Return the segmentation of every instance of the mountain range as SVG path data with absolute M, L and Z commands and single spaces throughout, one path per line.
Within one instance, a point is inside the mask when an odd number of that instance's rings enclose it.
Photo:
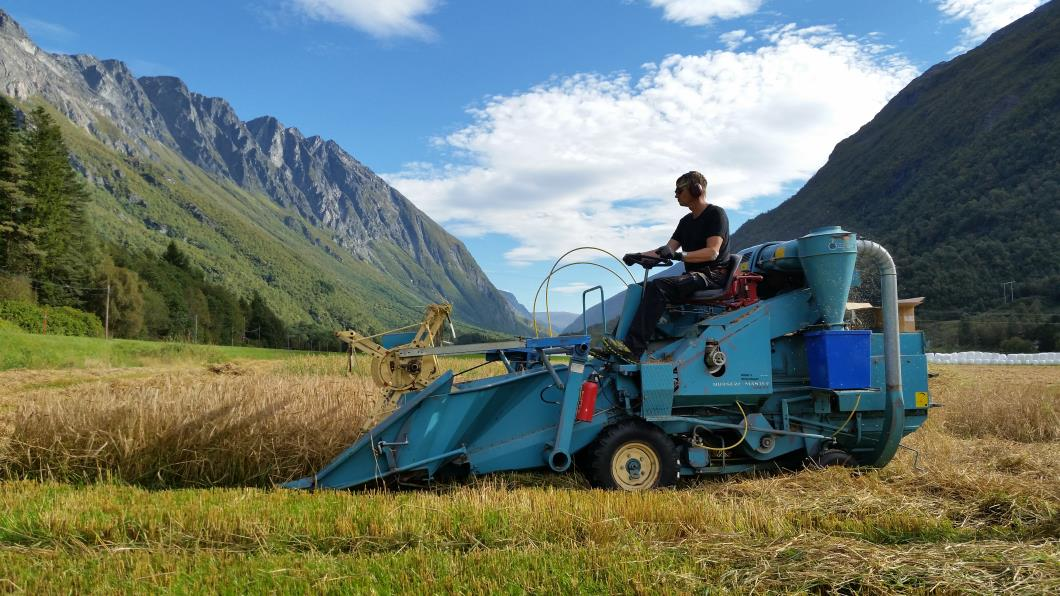
M 452 301 L 457 320 L 479 329 L 515 333 L 527 329 L 511 305 L 484 274 L 464 245 L 332 140 L 306 135 L 268 115 L 244 122 L 226 100 L 193 92 L 178 77 L 136 77 L 124 62 L 85 55 L 58 55 L 41 50 L 9 15 L 0 10 L 0 90 L 21 108 L 43 105 L 59 117 L 75 165 L 88 181 L 93 200 L 88 213 L 104 239 L 128 250 L 161 252 L 169 241 L 178 240 L 191 259 L 213 279 L 241 293 L 257 290 L 288 320 L 375 330 L 419 319 L 425 302 Z

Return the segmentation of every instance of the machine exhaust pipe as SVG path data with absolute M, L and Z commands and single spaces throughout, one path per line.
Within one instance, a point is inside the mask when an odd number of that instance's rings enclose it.
M 897 275 L 893 260 L 887 250 L 877 243 L 859 239 L 857 243 L 857 254 L 859 258 L 864 257 L 877 266 L 880 272 L 881 302 L 883 317 L 883 330 L 886 390 L 886 407 L 879 441 L 872 453 L 868 457 L 867 465 L 873 467 L 881 467 L 892 459 L 898 448 L 904 433 L 904 425 L 905 405 L 902 385 L 900 344 L 899 339 L 898 318 Z

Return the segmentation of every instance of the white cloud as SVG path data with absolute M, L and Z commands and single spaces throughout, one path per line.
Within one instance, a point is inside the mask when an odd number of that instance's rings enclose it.
M 761 32 L 764 45 L 752 52 L 713 51 L 702 55 L 674 55 L 646 68 L 643 76 L 583 74 L 549 82 L 515 95 L 494 97 L 472 112 L 474 122 L 439 141 L 457 162 L 435 166 L 421 163 L 386 178 L 428 214 L 461 237 L 498 233 L 512 237 L 518 245 L 504 255 L 511 265 L 546 260 L 578 245 L 602 246 L 618 254 L 655 247 L 666 240 L 684 212 L 671 197 L 674 179 L 686 170 L 697 169 L 708 175 L 710 200 L 731 209 L 750 199 L 777 194 L 788 184 L 809 178 L 825 161 L 835 144 L 866 122 L 917 73 L 909 63 L 874 44 L 843 37 L 829 27 L 798 29 L 792 25 Z
M 426 39 L 434 38 L 434 30 L 421 22 L 420 18 L 433 11 L 439 3 L 439 0 L 291 0 L 293 7 L 312 18 L 349 25 L 380 38 L 405 36 Z
M 728 50 L 734 50 L 743 45 L 749 43 L 755 39 L 753 36 L 747 34 L 746 30 L 740 29 L 724 33 L 719 36 L 719 40 L 725 45 Z
M 34 39 L 41 38 L 53 41 L 64 42 L 70 41 L 76 38 L 77 34 L 66 27 L 60 24 L 30 17 L 24 17 L 17 19 L 21 24 Z
M 938 9 L 950 18 L 968 21 L 968 26 L 963 29 L 961 44 L 953 51 L 964 51 L 984 40 L 992 33 L 1044 4 L 1045 0 L 937 0 Z
M 663 8 L 665 20 L 693 26 L 705 25 L 716 19 L 722 20 L 736 18 L 755 13 L 760 7 L 764 0 L 649 0 L 652 7 Z

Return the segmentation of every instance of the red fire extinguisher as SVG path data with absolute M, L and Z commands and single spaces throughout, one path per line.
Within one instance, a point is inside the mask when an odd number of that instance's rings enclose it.
M 582 384 L 576 419 L 578 421 L 591 423 L 595 409 L 595 404 L 599 386 L 599 379 L 598 375 L 592 375 Z

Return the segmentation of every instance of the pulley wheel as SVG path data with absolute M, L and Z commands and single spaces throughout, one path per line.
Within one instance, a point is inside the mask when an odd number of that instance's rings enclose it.
M 401 358 L 396 350 L 390 350 L 385 355 L 374 358 L 372 368 L 373 378 L 377 385 L 385 389 L 396 391 L 405 391 L 425 387 L 429 380 L 433 378 L 437 369 L 436 360 L 432 357 L 417 357 Z
M 812 464 L 822 468 L 835 466 L 856 467 L 857 463 L 854 457 L 847 452 L 840 449 L 831 448 L 821 451 L 818 456 L 812 459 Z

